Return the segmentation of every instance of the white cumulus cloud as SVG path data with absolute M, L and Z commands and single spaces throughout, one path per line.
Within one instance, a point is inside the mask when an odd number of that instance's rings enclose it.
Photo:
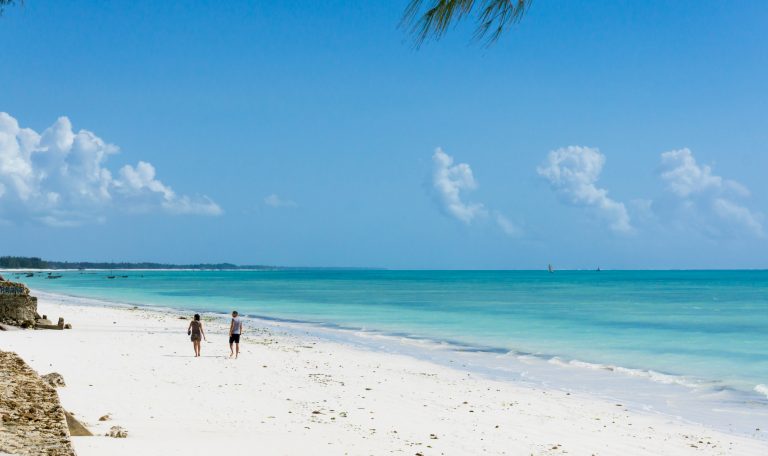
M 706 224 L 702 227 L 706 233 L 718 236 L 740 232 L 749 233 L 759 237 L 765 236 L 760 214 L 754 212 L 736 200 L 749 197 L 751 193 L 746 186 L 734 180 L 725 179 L 715 174 L 710 166 L 698 164 L 692 152 L 688 148 L 665 152 L 661 154 L 660 176 L 669 190 L 680 202 L 680 212 L 693 220 L 695 224 Z
M 107 143 L 90 131 L 84 130 L 74 131 L 68 117 L 61 117 L 40 134 L 29 128 L 21 128 L 17 120 L 7 113 L 0 112 L 0 218 L 18 220 L 29 218 L 54 226 L 72 226 L 90 222 L 103 222 L 105 212 L 109 209 L 157 208 L 175 214 L 219 215 L 223 212 L 216 203 L 206 196 L 194 198 L 184 195 L 177 195 L 171 188 L 157 179 L 155 168 L 149 162 L 140 161 L 136 166 L 124 165 L 116 178 L 106 165 L 108 157 L 119 152 L 118 146 Z
M 464 193 L 477 189 L 477 184 L 470 165 L 466 163 L 454 164 L 454 159 L 440 148 L 437 148 L 432 156 L 433 162 L 433 170 L 432 183 L 436 199 L 442 211 L 448 215 L 466 224 L 470 224 L 478 218 L 486 218 L 489 214 L 489 210 L 481 203 L 474 203 L 466 202 L 463 197 Z M 521 237 L 524 231 L 515 223 L 498 211 L 492 211 L 493 220 L 502 232 L 511 237 Z
M 567 146 L 550 152 L 545 162 L 537 168 L 538 174 L 548 180 L 552 188 L 568 203 L 579 206 L 593 208 L 602 217 L 608 221 L 610 229 L 619 233 L 628 233 L 633 231 L 628 212 L 624 204 L 609 198 L 607 189 L 599 188 L 596 184 L 605 163 L 605 157 L 598 149 L 578 146 Z
M 120 189 L 128 193 L 139 194 L 145 191 L 153 192 L 162 195 L 164 200 L 171 200 L 175 198 L 175 193 L 156 178 L 156 172 L 154 166 L 141 160 L 135 167 L 128 165 L 124 166 L 120 171 L 120 180 L 116 182 Z
M 283 198 L 276 194 L 270 194 L 263 199 L 264 204 L 268 205 L 268 206 L 276 208 L 287 207 L 296 207 L 297 203 L 289 199 Z
M 495 220 L 497 224 L 502 231 L 509 236 L 513 237 L 517 237 L 522 236 L 523 230 L 515 223 L 510 220 L 500 212 L 496 211 L 494 214 Z
M 453 158 L 444 152 L 441 148 L 437 148 L 432 158 L 434 166 L 433 179 L 433 186 L 442 209 L 449 215 L 467 224 L 471 223 L 476 217 L 486 215 L 487 211 L 481 203 L 467 203 L 462 200 L 462 192 L 473 190 L 477 187 L 470 165 L 464 163 L 454 164 Z
M 704 165 L 699 165 L 688 148 L 670 151 L 661 154 L 662 167 L 661 178 L 667 183 L 669 190 L 680 197 L 687 197 L 691 195 L 711 191 L 729 191 L 741 196 L 749 196 L 749 190 L 738 182 L 731 180 L 726 180 L 712 173 L 711 167 Z

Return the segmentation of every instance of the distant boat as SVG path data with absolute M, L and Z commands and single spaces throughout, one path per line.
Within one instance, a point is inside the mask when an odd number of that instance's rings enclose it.
M 548 272 L 553 274 L 554 270 L 551 264 L 548 264 Z
M 47 277 L 47 279 L 58 279 L 62 277 L 62 275 L 55 275 L 49 274 Z
M 596 270 L 598 272 L 602 271 L 601 270 L 599 266 L 598 266 Z
M 34 273 L 28 273 L 24 276 L 29 277 L 33 277 L 34 275 Z
M 117 277 L 114 275 L 111 275 L 107 276 L 107 279 L 114 279 Z

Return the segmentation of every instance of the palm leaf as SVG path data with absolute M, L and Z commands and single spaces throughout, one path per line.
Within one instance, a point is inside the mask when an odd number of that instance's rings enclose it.
M 16 3 L 23 3 L 24 0 L 0 0 L 0 15 L 2 15 L 6 7 L 12 5 Z
M 520 21 L 533 0 L 411 0 L 404 12 L 400 26 L 407 29 L 413 36 L 417 47 L 428 39 L 432 38 L 437 40 L 443 37 L 451 25 L 463 20 L 468 16 L 474 15 L 477 25 L 474 36 L 478 40 L 486 39 L 488 44 L 496 42 L 508 27 Z

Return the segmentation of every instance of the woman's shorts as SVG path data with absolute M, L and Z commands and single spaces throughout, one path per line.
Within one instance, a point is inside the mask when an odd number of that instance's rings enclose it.
M 240 334 L 231 334 L 229 338 L 229 343 L 235 343 L 239 344 L 240 342 Z

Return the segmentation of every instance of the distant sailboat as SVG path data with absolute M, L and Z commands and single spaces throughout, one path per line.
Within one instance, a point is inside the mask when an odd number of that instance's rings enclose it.
M 553 274 L 554 270 L 551 264 L 548 264 L 548 272 Z

